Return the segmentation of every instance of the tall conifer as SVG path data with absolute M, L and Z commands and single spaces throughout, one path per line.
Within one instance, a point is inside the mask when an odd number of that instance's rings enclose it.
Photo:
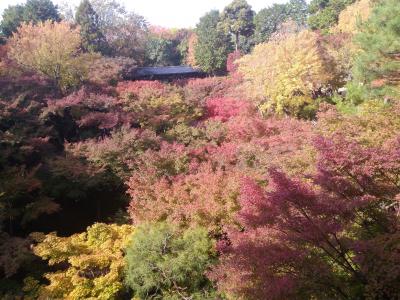
M 99 18 L 97 14 L 93 8 L 89 0 L 82 0 L 76 12 L 76 16 L 75 17 L 76 21 L 80 26 L 80 32 L 82 40 L 82 46 L 85 51 L 92 52 L 100 52 L 104 54 L 107 52 L 107 45 L 106 40 L 103 34 L 100 29 Z

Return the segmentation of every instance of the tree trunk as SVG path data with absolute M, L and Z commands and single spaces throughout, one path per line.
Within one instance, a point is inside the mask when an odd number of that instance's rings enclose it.
M 240 38 L 239 36 L 239 32 L 236 32 L 235 37 L 235 50 L 238 51 L 239 49 L 239 38 Z

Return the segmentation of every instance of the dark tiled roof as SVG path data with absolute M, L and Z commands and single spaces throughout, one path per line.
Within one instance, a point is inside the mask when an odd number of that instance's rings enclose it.
M 202 71 L 198 69 L 193 68 L 189 66 L 169 66 L 165 67 L 141 67 L 130 69 L 124 76 L 124 80 L 166 80 L 184 78 L 198 78 L 205 77 L 207 74 Z
M 135 77 L 158 76 L 178 75 L 199 74 L 203 74 L 203 72 L 197 69 L 187 66 L 168 66 L 166 67 L 142 67 L 136 68 L 132 71 L 132 75 Z

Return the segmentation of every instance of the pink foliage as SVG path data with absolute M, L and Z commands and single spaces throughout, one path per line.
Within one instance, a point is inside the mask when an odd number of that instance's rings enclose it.
M 48 101 L 47 113 L 58 114 L 63 116 L 65 111 L 68 110 L 74 120 L 80 127 L 104 129 L 111 129 L 116 127 L 119 125 L 128 125 L 135 121 L 133 114 L 124 110 L 120 101 L 114 97 L 104 94 L 98 94 L 92 93 L 88 90 L 84 88 L 61 99 L 53 100 Z
M 50 137 L 46 136 L 47 137 L 34 137 L 29 140 L 29 144 L 35 149 L 37 149 L 43 151 L 48 151 L 53 148 L 52 147 L 51 143 L 48 141 L 50 141 Z
M 239 100 L 231 98 L 211 98 L 206 101 L 206 117 L 211 119 L 215 119 L 224 122 L 228 120 L 241 114 L 248 114 L 252 109 L 252 105 L 247 101 L 243 100 Z
M 237 211 L 238 177 L 238 173 L 226 172 L 220 169 L 214 170 L 210 164 L 202 164 L 195 167 L 197 171 L 190 174 L 181 174 L 170 177 L 162 177 L 158 180 L 152 181 L 150 176 L 157 171 L 153 170 L 145 175 L 138 173 L 129 180 L 129 192 L 132 198 L 129 211 L 134 222 L 140 222 L 146 220 L 158 221 L 165 218 L 169 221 L 190 226 L 203 226 L 209 229 L 211 233 L 217 234 L 223 225 L 231 222 L 232 212 Z
M 389 261 L 400 261 L 399 255 L 393 255 L 394 248 L 399 248 L 391 242 L 398 237 L 397 198 L 400 186 L 398 176 L 400 170 L 399 139 L 389 140 L 385 146 L 380 148 L 367 147 L 338 135 L 331 139 L 319 138 L 315 139 L 315 146 L 318 151 L 318 170 L 308 183 L 299 178 L 291 178 L 276 169 L 270 169 L 268 178 L 269 184 L 267 189 L 262 188 L 252 179 L 243 179 L 240 201 L 242 207 L 237 216 L 246 231 L 232 230 L 229 235 L 231 246 L 226 248 L 220 265 L 212 275 L 224 290 L 247 298 L 268 299 L 291 298 L 305 291 L 313 294 L 312 287 L 323 286 L 320 296 L 336 298 L 340 295 L 352 296 L 351 287 L 344 281 L 337 281 L 337 270 L 351 278 L 350 282 L 364 287 L 366 293 L 390 298 L 396 293 L 395 282 L 400 276 L 400 268 L 392 268 Z M 375 263 L 371 264 L 371 253 L 375 253 Z M 391 271 L 385 274 L 378 265 Z M 381 289 L 385 285 L 385 292 Z M 337 282 L 336 286 L 331 282 Z
M 78 157 L 84 157 L 101 169 L 107 168 L 112 170 L 122 178 L 128 179 L 133 169 L 138 165 L 135 161 L 142 153 L 149 149 L 159 149 L 160 139 L 155 133 L 148 130 L 134 129 L 127 127 L 122 127 L 122 128 L 112 131 L 110 135 L 99 139 L 100 138 L 90 139 L 82 142 L 71 144 L 66 144 L 67 151 Z
M 289 122 L 285 120 L 263 120 L 256 116 L 242 114 L 236 117 L 232 116 L 225 124 L 232 127 L 235 122 L 246 128 L 246 136 L 233 132 L 227 136 L 230 138 L 217 144 L 209 143 L 197 147 L 172 144 L 163 144 L 160 151 L 147 151 L 136 161 L 137 165 L 128 183 L 131 200 L 129 211 L 134 222 L 142 220 L 151 220 L 156 221 L 166 218 L 170 221 L 192 226 L 200 224 L 207 227 L 215 234 L 220 234 L 223 227 L 234 224 L 234 215 L 239 208 L 238 201 L 240 177 L 244 175 L 261 180 L 267 169 L 280 159 L 290 168 L 295 165 L 293 158 L 303 151 L 302 145 L 311 137 L 310 129 L 306 122 L 297 121 Z M 251 122 L 241 123 L 242 119 L 252 120 L 258 125 L 248 126 Z M 293 128 L 297 128 L 299 135 L 294 138 L 292 134 Z M 239 131 L 243 129 L 234 128 Z M 295 142 L 295 146 L 290 145 Z
M 207 77 L 209 78 L 198 79 L 194 79 L 188 80 L 184 86 L 185 97 L 190 101 L 197 103 L 201 103 L 209 98 L 213 98 L 228 97 L 232 95 L 237 96 L 234 92 L 240 83 L 240 79 L 236 78 L 214 77 Z
M 100 129 L 109 129 L 114 128 L 118 124 L 120 119 L 118 114 L 114 113 L 104 112 L 91 112 L 86 115 L 78 121 L 78 124 L 82 127 L 97 127 Z
M 214 94 L 219 88 L 220 82 L 221 84 L 221 79 L 217 77 L 210 77 L 202 79 L 192 79 L 187 81 L 184 86 L 185 96 L 188 100 L 193 102 L 200 103 L 204 102 L 208 97 Z
M 166 86 L 162 83 L 158 81 L 123 81 L 118 84 L 116 89 L 118 94 L 122 97 L 130 96 L 133 97 L 137 97 L 141 98 L 141 96 L 151 93 L 156 94 L 162 95 L 166 90 Z
M 243 54 L 238 50 L 236 50 L 228 55 L 227 60 L 227 69 L 230 74 L 234 74 L 237 72 L 238 68 L 237 62 L 235 62 L 243 56 Z
M 48 109 L 51 111 L 55 111 L 59 109 L 63 109 L 67 107 L 71 108 L 72 107 L 84 107 L 90 109 L 109 109 L 118 104 L 117 99 L 108 95 L 104 94 L 95 94 L 90 92 L 84 88 L 83 88 L 78 91 L 71 94 L 61 99 L 51 100 L 48 101 Z
M 397 181 L 397 173 L 400 168 L 400 137 L 389 140 L 381 147 L 366 147 L 355 141 L 347 138 L 341 134 L 336 134 L 331 139 L 317 138 L 315 144 L 320 156 L 318 163 L 318 175 L 315 180 L 327 189 L 340 192 L 359 201 L 381 201 L 384 199 L 394 199 L 399 192 L 399 185 Z

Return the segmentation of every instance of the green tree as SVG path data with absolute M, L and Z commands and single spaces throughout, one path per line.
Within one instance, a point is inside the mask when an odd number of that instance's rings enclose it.
M 11 36 L 16 30 L 19 26 L 24 20 L 24 6 L 22 5 L 16 5 L 14 6 L 10 6 L 4 10 L 2 17 L 2 20 L 0 24 L 0 29 L 3 35 L 7 37 Z
M 75 19 L 76 23 L 80 25 L 80 33 L 82 41 L 82 45 L 85 50 L 89 52 L 100 52 L 104 54 L 107 52 L 107 44 L 104 36 L 100 29 L 99 18 L 97 14 L 88 0 L 82 0 L 76 12 Z
M 127 249 L 126 260 L 126 281 L 128 285 L 139 299 L 211 299 L 216 299 L 215 293 L 209 280 L 206 278 L 205 273 L 213 262 L 214 258 L 213 242 L 209 239 L 207 231 L 201 228 L 187 230 L 181 235 L 177 229 L 164 223 L 157 223 L 140 226 L 136 229 L 131 242 Z
M 321 30 L 326 32 L 331 27 L 337 24 L 340 13 L 343 10 L 349 5 L 355 2 L 357 0 L 311 0 L 309 7 L 309 13 L 311 14 L 308 20 L 308 24 L 312 30 Z
M 24 10 L 24 22 L 33 22 L 34 24 L 48 20 L 59 21 L 61 20 L 59 15 L 58 8 L 51 0 L 28 0 L 25 5 Z
M 253 34 L 254 30 L 254 21 L 253 23 L 254 16 L 254 12 L 249 4 L 244 0 L 235 0 L 226 7 L 222 13 L 221 18 L 221 25 L 223 29 L 227 32 L 231 33 L 235 38 L 235 49 L 239 51 L 240 36 L 249 37 Z
M 254 20 L 255 24 L 255 38 L 258 43 L 264 42 L 268 40 L 273 33 L 277 31 L 279 25 L 286 21 L 288 16 L 287 7 L 285 4 L 275 4 L 268 8 L 264 8 L 257 13 Z
M 132 58 L 140 64 L 142 64 L 144 60 L 145 48 L 148 35 L 147 24 L 146 20 L 141 16 L 134 13 L 126 11 L 125 7 L 115 0 L 91 0 L 92 7 L 96 12 L 99 17 L 99 24 L 101 32 L 104 34 L 110 51 L 110 55 L 115 56 L 122 56 Z
M 0 29 L 3 35 L 7 37 L 11 36 L 18 28 L 22 22 L 32 22 L 35 24 L 47 20 L 60 21 L 60 16 L 58 12 L 57 6 L 54 5 L 51 0 L 28 0 L 25 5 L 21 5 L 9 6 L 4 12 L 2 16 L 2 20 L 0 24 Z
M 299 25 L 303 25 L 306 24 L 307 19 L 308 15 L 308 6 L 306 1 L 304 0 L 291 0 L 286 4 L 287 6 L 287 10 L 289 18 L 294 21 Z
M 211 73 L 218 73 L 226 71 L 226 64 L 227 56 L 232 50 L 231 38 L 218 26 L 220 20 L 219 11 L 213 10 L 202 17 L 196 28 L 197 38 L 197 42 L 195 46 L 195 57 L 196 63 L 203 71 Z
M 396 0 L 385 0 L 378 3 L 374 9 L 368 21 L 364 23 L 361 31 L 356 37 L 356 44 L 360 49 L 355 56 L 354 66 L 352 70 L 354 80 L 352 84 L 355 90 L 362 90 L 371 96 L 369 97 L 380 96 L 393 97 L 398 99 L 400 95 L 400 2 Z
M 181 56 L 180 54 L 174 45 L 173 41 L 160 37 L 154 36 L 156 37 L 149 37 L 149 38 L 146 44 L 145 57 L 145 64 L 151 66 L 163 66 L 176 65 L 180 64 Z
M 279 28 L 279 26 L 290 19 L 297 23 L 300 27 L 301 26 L 305 25 L 307 18 L 307 3 L 303 0 L 292 0 L 286 4 L 274 4 L 273 6 L 260 10 L 256 15 L 254 19 L 255 27 L 255 39 L 257 43 L 261 43 L 269 40 L 272 34 L 276 32 Z

